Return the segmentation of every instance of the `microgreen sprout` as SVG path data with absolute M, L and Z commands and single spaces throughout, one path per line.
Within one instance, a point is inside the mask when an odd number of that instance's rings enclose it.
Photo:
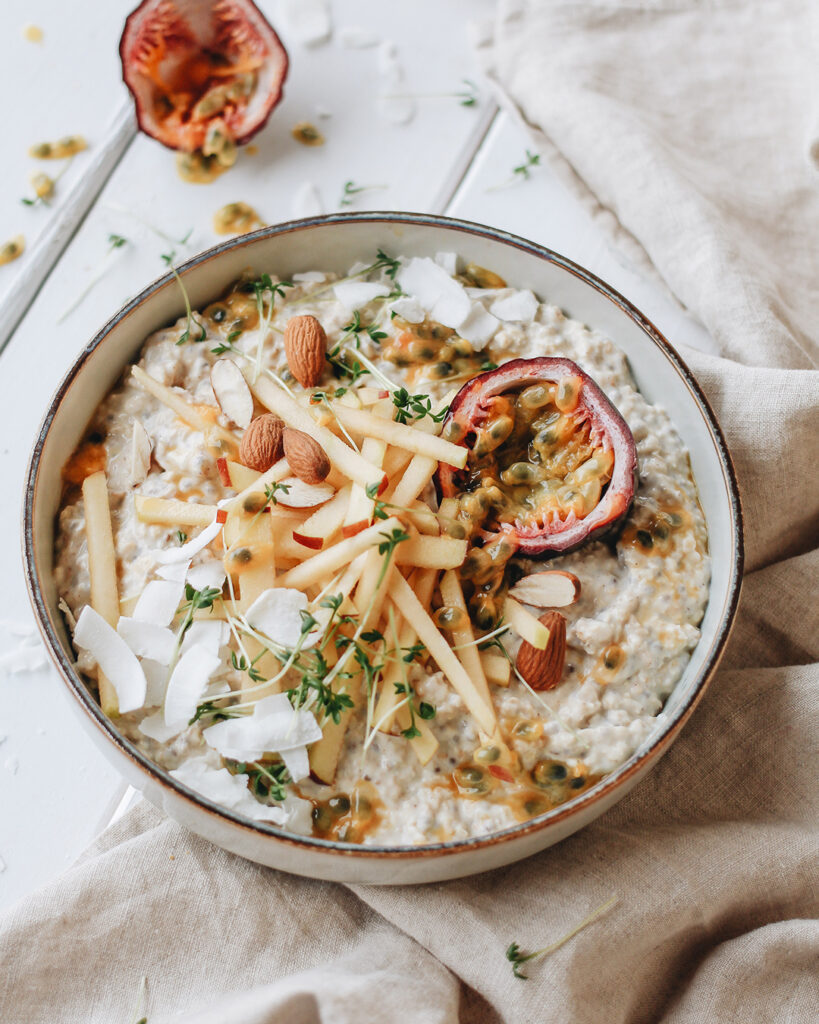
M 373 323 L 366 325 L 361 323 L 360 312 L 356 310 L 353 315 L 353 320 L 343 328 L 343 332 L 338 344 L 342 345 L 348 340 L 355 339 L 357 348 L 359 344 L 359 340 L 358 336 L 364 331 L 375 344 L 380 344 L 382 340 L 388 337 L 387 333 L 379 330 L 377 324 Z
M 204 342 L 207 332 L 205 325 L 196 319 L 193 313 L 188 293 L 181 277 L 175 267 L 176 252 L 172 250 L 167 253 L 161 254 L 160 258 L 170 270 L 182 293 L 186 311 L 186 329 L 177 341 L 176 345 L 181 345 L 190 340 L 192 327 L 195 325 L 199 330 L 199 336 L 193 339 L 197 342 Z
M 386 189 L 388 185 L 357 185 L 353 180 L 349 180 L 344 183 L 342 193 L 339 202 L 339 206 L 346 207 L 353 205 L 355 195 L 368 191 L 375 190 Z
M 507 188 L 530 178 L 532 169 L 540 165 L 540 155 L 532 152 L 527 148 L 525 151 L 525 159 L 519 164 L 513 168 L 510 178 L 499 184 L 491 187 L 486 191 L 495 191 Z
M 465 88 L 457 91 L 447 92 L 414 93 L 394 94 L 386 95 L 382 98 L 389 100 L 455 98 L 461 107 L 473 107 L 477 105 L 479 98 L 478 86 L 469 79 L 461 79 Z
M 286 495 L 289 493 L 291 485 L 280 482 L 275 482 L 264 486 L 264 494 L 268 504 L 274 506 L 278 504 L 277 492 Z
M 485 359 L 480 366 L 480 370 L 483 372 L 490 371 L 498 368 L 498 364 L 489 359 Z
M 431 398 L 427 395 L 411 394 L 404 388 L 400 388 L 391 395 L 397 410 L 395 417 L 396 421 L 403 424 L 422 419 L 424 416 L 428 416 L 436 423 L 442 422 L 449 410 L 449 405 L 445 406 L 436 412 L 432 412 Z
M 286 785 L 292 781 L 288 771 L 283 762 L 277 762 L 266 764 L 258 762 L 234 762 L 231 767 L 234 774 L 243 774 L 248 776 L 248 787 L 253 795 L 263 803 L 269 801 L 280 802 L 284 801 L 286 794 Z
M 108 247 L 104 257 L 95 274 L 90 278 L 85 287 L 75 299 L 59 317 L 57 323 L 63 322 L 82 302 L 92 289 L 107 272 L 111 255 L 128 243 L 128 239 L 123 236 L 112 233 L 108 235 Z
M 612 896 L 594 910 L 574 928 L 553 943 L 529 953 L 524 953 L 520 948 L 517 942 L 512 942 L 505 952 L 506 959 L 511 963 L 514 976 L 522 980 L 527 980 L 528 976 L 521 969 L 524 964 L 546 956 L 554 952 L 585 928 L 613 908 L 618 902 L 618 896 Z
M 187 533 L 181 530 L 177 530 L 175 535 L 180 545 L 184 544 L 187 540 Z

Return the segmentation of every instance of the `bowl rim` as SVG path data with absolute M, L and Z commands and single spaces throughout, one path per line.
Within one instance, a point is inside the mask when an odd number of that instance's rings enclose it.
M 294 834 L 271 824 L 253 821 L 215 803 L 172 777 L 123 736 L 96 702 L 72 664 L 53 626 L 39 579 L 34 530 L 34 508 L 43 450 L 52 424 L 70 388 L 92 354 L 104 343 L 108 335 L 139 307 L 175 279 L 172 272 L 161 275 L 128 301 L 101 327 L 72 364 L 55 390 L 37 433 L 26 472 L 22 522 L 23 567 L 28 593 L 46 649 L 75 700 L 104 737 L 153 781 L 207 814 L 262 839 L 270 838 L 297 848 L 371 860 L 421 859 L 457 855 L 535 834 L 573 817 L 639 777 L 670 746 L 702 698 L 718 666 L 736 616 L 744 564 L 743 519 L 736 473 L 725 439 L 708 400 L 684 360 L 656 326 L 624 296 L 592 272 L 547 247 L 498 228 L 442 215 L 391 211 L 362 211 L 315 216 L 279 223 L 224 241 L 193 256 L 175 268 L 180 277 L 228 252 L 249 246 L 260 240 L 334 224 L 367 223 L 442 228 L 488 239 L 523 251 L 572 274 L 617 306 L 659 349 L 676 370 L 704 420 L 722 470 L 730 504 L 731 541 L 731 571 L 723 612 L 699 674 L 686 698 L 651 743 L 583 793 L 535 818 L 486 835 L 419 845 L 369 846 Z

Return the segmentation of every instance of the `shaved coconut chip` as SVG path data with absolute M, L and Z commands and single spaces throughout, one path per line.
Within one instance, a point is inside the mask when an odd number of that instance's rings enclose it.
M 325 281 L 327 276 L 324 272 L 314 271 L 309 271 L 305 272 L 292 274 L 291 279 L 296 283 L 320 283 Z
M 425 311 L 417 299 L 410 297 L 401 297 L 393 302 L 389 307 L 390 311 L 395 313 L 399 317 L 411 324 L 415 324 L 422 323 L 426 316 Z
M 36 645 L 24 643 L 17 648 L 0 656 L 0 672 L 12 674 L 20 674 L 26 672 L 35 671 L 46 666 L 48 662 L 47 651 L 38 641 Z
M 211 677 L 221 666 L 220 658 L 200 645 L 192 645 L 180 658 L 169 680 L 164 706 L 164 718 L 167 726 L 179 725 L 184 727 L 194 715 L 198 704 Z
M 208 744 L 225 757 L 241 761 L 258 760 L 266 753 L 290 751 L 321 739 L 322 732 L 312 712 L 294 710 L 285 694 L 276 694 L 256 702 L 252 715 L 224 720 L 203 730 L 203 736 Z
M 244 376 L 235 362 L 231 359 L 221 358 L 214 363 L 210 371 L 210 379 L 214 395 L 223 413 L 238 426 L 245 429 L 249 426 L 253 416 L 254 400 Z
M 226 579 L 223 562 L 218 560 L 211 560 L 192 567 L 187 571 L 186 580 L 195 590 L 216 589 L 221 590 Z
M 325 211 L 323 202 L 317 186 L 313 182 L 305 181 L 297 190 L 292 200 L 291 209 L 293 217 L 302 218 L 322 215 Z
M 197 553 L 202 550 L 216 538 L 222 530 L 223 524 L 215 519 L 211 524 L 203 529 L 198 536 L 175 549 L 160 550 L 151 552 L 151 555 L 155 561 L 164 564 L 180 562 L 189 560 Z
M 416 111 L 416 101 L 409 96 L 395 95 L 404 84 L 404 70 L 398 58 L 395 44 L 386 40 L 378 49 L 378 70 L 383 83 L 383 88 L 378 99 L 378 107 L 381 114 L 391 123 L 400 125 L 408 123 L 414 118 Z
M 281 752 L 281 756 L 293 782 L 297 782 L 309 775 L 310 770 L 308 753 L 305 745 L 294 749 Z
M 282 491 L 276 495 L 279 505 L 292 508 L 305 508 L 320 505 L 332 498 L 335 493 L 335 488 L 328 484 L 307 484 L 295 477 L 289 477 L 280 482 L 290 489 L 286 492 Z
M 436 263 L 440 266 L 450 275 L 454 275 L 457 271 L 458 257 L 456 253 L 450 252 L 437 252 L 434 258 Z
M 138 730 L 146 736 L 160 743 L 165 743 L 181 733 L 182 729 L 179 725 L 169 726 L 165 724 L 163 712 L 161 710 L 145 717 L 138 725 Z
M 168 679 L 168 664 L 162 664 L 149 658 L 142 658 L 140 663 L 146 678 L 147 684 L 145 707 L 161 707 L 164 702 Z M 164 716 L 160 710 L 159 717 L 164 721 Z
M 88 604 L 83 609 L 78 619 L 73 637 L 75 645 L 90 655 L 113 686 L 117 695 L 118 708 L 120 715 L 140 708 L 144 705 L 147 689 L 147 681 L 137 658 L 119 634 Z
M 220 620 L 194 620 L 189 627 L 185 635 L 181 648 L 182 655 L 194 645 L 199 645 L 212 654 L 218 656 L 221 647 L 228 643 L 230 636 L 230 630 L 227 622 Z
M 328 0 L 284 0 L 282 16 L 289 35 L 297 42 L 309 47 L 320 45 L 328 40 L 332 31 L 331 13 Z
M 356 27 L 348 27 L 339 30 L 338 37 L 343 47 L 355 49 L 365 49 L 375 47 L 381 42 L 381 38 L 375 33 L 365 29 Z
M 117 632 L 135 655 L 150 659 L 166 666 L 170 663 L 176 648 L 176 636 L 172 631 L 153 622 L 121 616 L 117 624 Z
M 404 292 L 415 297 L 432 318 L 449 327 L 456 329 L 469 317 L 472 311 L 472 304 L 468 298 L 462 285 L 451 277 L 444 268 L 428 257 L 413 258 L 400 268 L 397 274 L 397 280 Z
M 358 281 L 339 282 L 334 287 L 334 293 L 339 302 L 351 309 L 356 309 L 367 304 L 376 298 L 388 295 L 390 291 L 390 287 L 384 284 Z
M 190 566 L 190 562 L 172 563 L 166 566 L 161 566 L 156 569 L 156 574 L 164 580 L 181 583 L 185 582 Z
M 149 582 L 140 596 L 133 610 L 132 617 L 143 622 L 155 624 L 159 626 L 168 626 L 174 617 L 184 594 L 184 583 L 176 581 L 156 580 Z
M 184 785 L 215 803 L 252 819 L 269 821 L 282 826 L 287 820 L 288 814 L 283 807 L 263 805 L 255 800 L 247 788 L 247 777 L 242 774 L 234 775 L 225 768 L 213 768 L 205 758 L 195 758 L 186 761 L 177 769 L 170 772 L 172 776 Z
M 134 420 L 133 424 L 130 451 L 130 468 L 129 481 L 132 486 L 140 485 L 145 479 L 148 473 L 150 465 L 152 448 L 151 440 L 144 426 L 138 420 Z
M 497 299 L 490 307 L 490 312 L 501 320 L 509 322 L 516 322 L 531 323 L 537 313 L 538 301 L 534 294 L 530 290 L 517 291 L 508 296 Z
M 448 279 L 454 287 L 448 289 L 438 298 L 429 311 L 431 318 L 460 332 L 461 327 L 470 317 L 472 313 L 472 306 L 461 285 L 450 278 Z
M 294 648 L 298 644 L 302 630 L 302 621 L 301 612 L 306 611 L 308 603 L 307 596 L 299 590 L 283 587 L 264 590 L 247 611 L 246 617 L 251 626 L 275 643 L 286 648 Z M 315 643 L 317 636 L 308 639 L 302 647 L 308 647 Z
M 468 317 L 459 325 L 458 330 L 459 335 L 470 343 L 475 351 L 482 351 L 494 335 L 500 324 L 499 320 L 490 313 L 486 311 L 481 303 L 475 302 Z

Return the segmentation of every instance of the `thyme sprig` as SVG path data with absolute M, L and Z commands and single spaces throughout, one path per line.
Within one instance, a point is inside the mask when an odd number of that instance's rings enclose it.
M 585 928 L 602 916 L 615 906 L 618 901 L 618 896 L 612 896 L 594 910 L 575 927 L 556 941 L 542 948 L 529 953 L 523 952 L 517 942 L 512 942 L 505 952 L 506 959 L 512 964 L 512 969 L 515 977 L 527 981 L 529 976 L 522 971 L 523 964 L 542 958 L 554 952 Z
M 108 247 L 102 260 L 97 270 L 88 281 L 85 287 L 59 317 L 56 323 L 62 323 L 83 301 L 93 288 L 102 278 L 108 270 L 111 256 L 128 243 L 128 238 L 111 232 L 108 236 Z

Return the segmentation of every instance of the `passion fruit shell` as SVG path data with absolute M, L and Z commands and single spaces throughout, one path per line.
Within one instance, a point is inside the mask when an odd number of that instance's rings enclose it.
M 592 539 L 599 539 L 620 527 L 632 504 L 638 481 L 636 445 L 628 425 L 594 380 L 572 360 L 554 357 L 512 360 L 467 382 L 453 399 L 442 430 L 443 436 L 471 450 L 481 426 L 486 422 L 496 396 L 514 394 L 538 383 L 556 385 L 556 390 L 571 393 L 573 406 L 568 414 L 577 428 L 588 426 L 591 444 L 613 454 L 611 475 L 596 504 L 586 515 L 579 517 L 572 511 L 563 516 L 553 514 L 546 517 L 522 513 L 511 522 L 501 522 L 497 529 L 517 545 L 517 554 L 534 558 L 545 558 L 573 550 Z M 470 485 L 470 462 L 463 471 L 440 463 L 436 479 L 440 497 L 455 497 L 474 486 L 474 476 Z
M 134 98 L 139 129 L 171 149 L 192 152 L 203 148 L 214 121 L 235 144 L 245 143 L 262 128 L 281 97 L 288 66 L 288 55 L 276 32 L 251 0 L 145 0 L 128 16 L 120 43 L 123 78 Z

